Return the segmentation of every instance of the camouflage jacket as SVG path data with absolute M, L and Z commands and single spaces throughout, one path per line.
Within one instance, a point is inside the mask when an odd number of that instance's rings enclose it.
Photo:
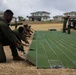
M 16 30 L 13 30 L 13 32 L 20 41 L 22 40 L 22 41 L 26 42 L 26 37 L 25 33 L 19 33 L 18 29 L 14 29 Z
M 7 22 L 4 18 L 0 18 L 0 43 L 1 41 L 3 36 L 7 38 L 6 41 L 8 39 L 13 45 L 17 46 L 17 42 L 19 42 L 18 38 L 16 37 L 10 28 L 8 23 Z

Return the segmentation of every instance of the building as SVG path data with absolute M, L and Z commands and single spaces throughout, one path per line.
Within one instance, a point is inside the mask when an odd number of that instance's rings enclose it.
M 57 22 L 61 22 L 63 20 L 63 16 L 61 15 L 56 15 L 58 16 L 53 16 L 54 21 Z
M 76 11 L 73 11 L 69 12 L 63 13 L 65 17 L 68 16 L 73 17 L 71 18 L 76 18 Z
M 0 11 L 0 17 L 2 17 L 4 13 L 3 11 Z
M 49 17 L 50 13 L 48 12 L 42 11 L 39 11 L 31 13 L 31 16 L 28 16 L 29 20 L 34 21 L 49 21 L 50 19 L 50 15 Z

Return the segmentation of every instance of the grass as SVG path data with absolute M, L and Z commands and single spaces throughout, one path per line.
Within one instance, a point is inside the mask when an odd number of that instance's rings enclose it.
M 59 31 L 38 31 L 34 34 L 34 38 L 30 47 L 30 48 L 34 49 L 32 50 L 34 51 L 30 50 L 28 56 L 28 60 L 36 65 L 37 68 L 48 68 L 57 67 L 61 66 L 59 67 L 70 68 L 76 68 L 76 37 L 75 39 L 76 35 L 76 32 L 72 32 L 71 34 L 63 33 Z

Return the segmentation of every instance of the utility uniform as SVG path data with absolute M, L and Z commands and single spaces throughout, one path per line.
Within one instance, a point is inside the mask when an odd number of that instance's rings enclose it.
M 20 42 L 21 40 L 24 41 L 26 44 L 28 42 L 26 38 L 26 36 L 24 32 L 20 33 L 19 33 L 18 29 L 14 29 L 16 30 L 13 30 L 13 32 L 19 40 Z
M 64 18 L 63 27 L 63 32 L 65 33 L 66 32 L 66 28 L 67 18 Z
M 6 62 L 6 57 L 4 51 L 3 46 L 8 45 L 9 45 L 11 49 L 12 55 L 14 57 L 18 56 L 18 53 L 16 47 L 18 47 L 18 44 L 16 44 L 20 41 L 18 39 L 14 34 L 10 28 L 8 23 L 7 22 L 4 18 L 0 18 L 0 62 Z M 1 55 L 2 55 L 2 56 L 1 57 Z

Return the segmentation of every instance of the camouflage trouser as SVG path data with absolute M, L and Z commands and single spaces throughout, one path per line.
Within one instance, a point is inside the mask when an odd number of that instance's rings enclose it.
M 3 47 L 1 43 L 0 44 L 0 63 L 5 62 L 6 62 L 6 58 Z
M 71 25 L 68 25 L 68 34 L 70 34 Z
M 18 53 L 16 47 L 12 44 L 6 39 L 3 39 L 3 41 L 0 41 L 0 62 L 6 62 L 6 57 L 4 51 L 3 46 L 7 46 L 7 44 L 10 48 L 12 53 L 13 58 L 14 57 L 18 56 Z
M 63 27 L 63 32 L 66 32 L 66 24 L 64 24 Z

